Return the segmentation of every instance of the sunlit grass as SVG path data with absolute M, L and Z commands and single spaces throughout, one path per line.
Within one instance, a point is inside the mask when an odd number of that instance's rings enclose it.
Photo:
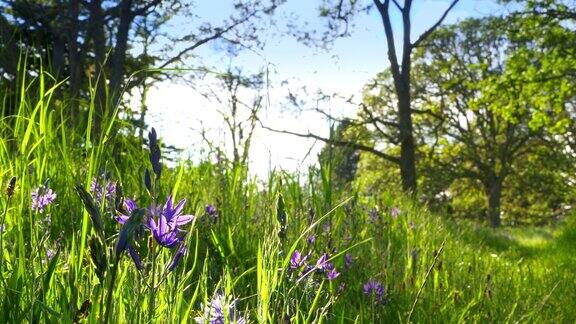
M 115 130 L 122 122 L 112 117 L 104 120 L 104 135 L 97 138 L 90 134 L 90 119 L 79 125 L 71 125 L 66 116 L 66 101 L 52 97 L 56 85 L 41 76 L 35 79 L 22 79 L 19 105 L 16 115 L 1 120 L 4 132 L 0 142 L 0 176 L 5 187 L 12 176 L 17 177 L 15 194 L 8 198 L 3 187 L 0 199 L 3 223 L 0 277 L 0 322 L 71 322 L 75 319 L 92 323 L 105 321 L 106 305 L 110 305 L 110 322 L 189 322 L 204 315 L 202 309 L 218 292 L 237 300 L 236 311 L 250 321 L 278 323 L 289 319 L 293 323 L 322 322 L 405 322 L 409 319 L 414 322 L 571 322 L 576 319 L 575 228 L 573 222 L 553 230 L 527 228 L 494 230 L 436 215 L 401 194 L 397 187 L 370 197 L 353 190 L 343 191 L 330 185 L 330 165 L 310 171 L 306 182 L 297 175 L 275 172 L 260 185 L 244 168 L 221 161 L 217 163 L 181 161 L 174 169 L 164 168 L 157 196 L 150 195 L 144 183 L 144 170 L 151 169 L 146 143 Z M 175 251 L 157 247 L 151 238 L 143 249 L 144 270 L 138 271 L 126 253 L 122 254 L 112 286 L 110 272 L 112 259 L 108 259 L 106 276 L 100 280 L 88 247 L 91 238 L 98 235 L 74 187 L 78 183 L 88 189 L 92 178 L 104 172 L 121 185 L 123 194 L 146 206 L 155 199 L 163 202 L 169 194 L 186 199 L 185 212 L 199 217 L 185 228 L 187 253 L 176 270 L 153 282 L 159 287 L 152 292 L 149 286 L 152 274 L 162 273 Z M 295 249 L 309 255 L 311 265 L 325 252 L 341 275 L 330 282 L 322 272 L 314 271 L 302 279 L 303 271 L 289 271 L 290 257 Z M 31 211 L 30 191 L 48 180 L 57 195 L 55 202 L 42 214 Z M 105 252 L 111 254 L 121 228 L 113 218 L 115 213 L 102 207 Z M 381 282 L 385 289 L 385 298 L 381 303 L 363 292 L 363 286 L 369 279 Z M 206 203 L 215 205 L 219 216 L 214 221 L 204 210 Z M 276 215 L 283 210 L 286 214 L 286 236 L 278 235 L 283 224 Z M 347 267 L 343 258 L 347 252 L 353 256 L 353 262 Z M 152 264 L 148 251 L 158 251 L 157 260 Z M 313 245 L 305 241 L 312 234 L 317 236 Z M 393 207 L 400 209 L 397 217 L 391 214 Z M 50 260 L 48 248 L 57 252 Z M 374 207 L 377 212 L 374 218 L 368 214 Z M 279 207 L 279 197 L 283 197 L 284 207 Z M 88 104 L 89 117 L 95 106 Z

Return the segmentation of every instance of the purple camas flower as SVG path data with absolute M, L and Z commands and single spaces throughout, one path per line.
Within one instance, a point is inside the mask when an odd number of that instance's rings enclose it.
M 186 224 L 194 219 L 194 215 L 182 215 L 183 208 L 186 201 L 184 199 L 174 206 L 171 195 L 164 206 L 159 206 L 151 205 L 148 210 L 140 209 L 139 210 L 134 200 L 128 198 L 124 199 L 122 208 L 115 218 L 122 226 L 120 231 L 116 248 L 117 255 L 119 255 L 125 250 L 127 250 L 139 271 L 143 268 L 141 259 L 137 252 L 131 244 L 131 240 L 141 232 L 145 227 L 149 229 L 152 235 L 159 245 L 170 248 L 174 247 L 180 243 L 180 247 L 177 250 L 168 266 L 168 270 L 172 271 L 176 268 L 183 256 L 187 251 L 182 241 L 184 231 L 178 227 Z M 142 217 L 146 217 L 146 221 L 142 220 Z
M 205 211 L 207 215 L 214 219 L 218 218 L 218 215 L 217 210 L 215 206 L 210 204 L 207 204 L 205 207 Z
M 90 189 L 92 193 L 96 198 L 97 201 L 101 201 L 104 199 L 112 199 L 116 191 L 116 182 L 108 180 L 107 180 L 105 185 L 104 186 L 99 182 L 97 178 L 93 178 L 91 182 L 91 184 Z
M 325 267 L 324 265 L 324 270 L 330 270 L 334 269 L 334 264 L 331 262 L 326 262 Z
M 45 208 L 53 202 L 56 198 L 56 193 L 51 189 L 46 186 L 41 186 L 31 191 L 31 197 L 32 201 L 31 206 L 32 210 L 35 212 L 43 213 Z
M 372 279 L 371 279 L 363 285 L 363 291 L 365 295 L 371 297 L 371 296 L 376 297 L 377 301 L 380 302 L 384 302 L 385 294 L 384 288 L 382 284 Z
M 328 281 L 329 280 L 333 280 L 339 276 L 341 274 L 337 272 L 335 268 L 331 267 L 333 268 L 326 273 Z
M 312 234 L 313 235 L 308 236 L 306 240 L 309 245 L 313 245 L 314 244 L 316 239 L 316 235 Z
M 134 200 L 133 200 L 129 198 L 125 198 L 123 202 L 123 208 L 124 210 L 119 213 L 115 218 L 118 222 L 118 223 L 123 224 L 126 222 L 130 215 L 134 210 L 138 208 Z
M 203 305 L 203 311 L 202 309 L 203 316 L 195 318 L 195 322 L 205 324 L 207 323 L 212 324 L 222 324 L 230 322 L 230 323 L 245 324 L 247 321 L 240 313 L 236 311 L 236 300 L 227 298 L 219 291 L 207 305 Z
M 346 268 L 348 268 L 352 265 L 353 261 L 353 256 L 349 253 L 347 253 L 344 257 L 344 263 Z
M 306 264 L 306 259 L 307 261 L 308 256 L 302 256 L 302 255 L 299 250 L 295 250 L 292 254 L 290 260 L 290 267 L 293 271 L 301 267 Z
M 317 260 L 316 265 L 316 269 L 322 270 L 326 270 L 327 266 L 329 266 L 328 260 L 327 262 L 328 257 L 326 253 L 325 253 Z
M 181 235 L 182 231 L 177 227 L 187 224 L 195 218 L 193 215 L 182 215 L 182 211 L 185 203 L 185 199 L 180 200 L 178 204 L 174 207 L 172 197 L 170 196 L 163 208 L 151 208 L 151 214 L 148 219 L 147 225 L 156 241 L 162 246 L 170 248 L 176 246 L 182 239 Z
M 55 251 L 52 249 L 48 248 L 46 251 L 46 254 L 49 261 L 51 261 L 55 254 Z
M 397 207 L 393 207 L 390 212 L 391 217 L 394 218 L 398 217 L 400 214 L 401 210 Z

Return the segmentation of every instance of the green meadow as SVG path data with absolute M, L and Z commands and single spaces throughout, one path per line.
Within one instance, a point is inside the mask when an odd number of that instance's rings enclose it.
M 67 102 L 55 96 L 57 86 L 44 75 L 22 80 L 16 114 L 3 117 L 0 145 L 1 210 L 0 323 L 138 322 L 183 323 L 210 318 L 205 306 L 221 295 L 224 321 L 285 323 L 492 322 L 570 323 L 576 320 L 576 257 L 576 223 L 572 218 L 546 227 L 503 227 L 496 229 L 431 210 L 393 187 L 367 195 L 354 185 L 342 190 L 332 184 L 333 166 L 326 162 L 304 175 L 276 170 L 263 180 L 250 175 L 245 166 L 236 165 L 224 159 L 199 162 L 178 159 L 169 163 L 162 144 L 162 134 L 143 140 L 127 132 L 115 111 L 102 122 L 102 135 L 91 134 L 92 105 L 88 104 L 87 121 L 72 125 L 66 111 Z M 197 216 L 178 228 L 178 238 L 186 251 L 173 269 L 168 269 L 178 248 L 161 247 L 142 218 L 151 216 L 150 204 L 162 206 L 171 194 L 175 202 L 186 198 L 181 214 Z M 57 197 L 42 210 L 32 207 L 31 191 L 39 187 L 45 192 L 49 187 Z M 91 184 L 92 180 L 114 182 L 117 188 L 111 196 L 97 195 Z M 114 217 L 127 211 L 123 205 L 130 198 L 142 209 L 133 209 L 123 226 Z M 141 264 L 138 268 L 127 250 L 119 248 L 123 240 L 138 252 Z M 292 263 L 295 250 L 300 252 L 307 266 Z M 317 260 L 325 254 L 331 267 L 317 266 Z M 328 269 L 336 269 L 336 278 L 327 278 Z M 365 287 L 368 281 L 379 287 Z

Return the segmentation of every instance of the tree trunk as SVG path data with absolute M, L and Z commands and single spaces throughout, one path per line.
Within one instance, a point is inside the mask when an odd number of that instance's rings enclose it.
M 118 104 L 118 100 L 121 95 L 122 89 L 121 89 L 123 81 L 125 68 L 124 67 L 129 33 L 130 27 L 134 18 L 131 10 L 132 4 L 132 0 L 123 0 L 121 5 L 120 20 L 116 37 L 114 52 L 112 59 L 110 82 L 110 89 L 109 87 L 111 101 L 111 105 L 114 106 Z
M 502 185 L 502 180 L 498 178 L 493 178 L 489 183 L 487 187 L 485 188 L 488 202 L 488 217 L 491 227 L 499 227 L 501 223 L 500 212 L 501 203 Z
M 65 63 L 64 59 L 66 42 L 64 38 L 60 35 L 55 33 L 54 37 L 54 41 L 52 45 L 51 61 L 51 65 L 52 73 L 56 80 L 60 80 L 61 74 Z
M 90 16 L 90 37 L 93 43 L 93 48 L 95 55 L 95 59 L 94 66 L 95 70 L 93 83 L 96 90 L 94 101 L 95 111 L 93 120 L 94 134 L 99 137 L 100 134 L 101 122 L 106 114 L 106 101 L 107 96 L 106 91 L 106 78 L 104 66 L 106 58 L 106 41 L 104 29 L 105 25 L 104 15 L 102 7 L 102 0 L 92 0 L 89 6 Z
M 410 91 L 408 86 L 405 83 L 398 92 L 397 90 L 398 96 L 399 131 L 400 137 L 400 144 L 401 148 L 400 157 L 400 169 L 403 189 L 407 192 L 411 193 L 415 193 L 417 186 L 415 160 L 415 148 L 413 134 L 413 130 L 410 97 Z
M 78 45 L 78 39 L 79 31 L 78 27 L 79 7 L 79 0 L 72 0 L 70 3 L 68 20 L 69 19 L 68 29 L 69 29 L 68 38 L 68 51 L 70 83 L 70 98 L 71 102 L 70 107 L 70 111 L 71 123 L 74 124 L 76 115 L 79 111 L 79 107 L 78 100 L 81 82 L 81 74 L 82 72 L 79 60 Z

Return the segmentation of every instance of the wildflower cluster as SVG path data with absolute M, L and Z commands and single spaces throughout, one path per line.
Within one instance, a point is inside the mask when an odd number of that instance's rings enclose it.
M 372 279 L 369 279 L 363 286 L 363 291 L 365 295 L 369 297 L 374 298 L 376 303 L 383 304 L 387 303 L 386 299 L 385 290 L 383 285 L 379 282 Z
M 333 280 L 337 278 L 340 274 L 335 268 L 333 263 L 328 260 L 328 255 L 325 253 L 320 256 L 314 265 L 308 264 L 307 262 L 311 255 L 310 253 L 304 256 L 302 254 L 299 250 L 295 250 L 292 254 L 290 260 L 289 268 L 291 272 L 296 272 L 302 270 L 304 272 L 298 281 L 302 280 L 310 274 L 314 272 L 321 273 L 325 274 L 327 280 Z
M 53 190 L 49 188 L 47 182 L 45 185 L 35 188 L 31 193 L 31 207 L 34 212 L 39 213 L 43 213 L 46 207 L 50 205 L 55 200 L 57 195 Z
M 233 298 L 226 298 L 223 293 L 219 292 L 206 304 L 202 308 L 202 316 L 195 317 L 195 321 L 200 324 L 204 323 L 217 324 L 230 323 L 243 324 L 247 323 L 246 318 L 242 317 L 240 313 L 236 310 L 237 300 Z
M 135 201 L 128 198 L 124 199 L 122 205 L 115 218 L 118 223 L 122 225 L 119 236 L 117 247 L 118 256 L 122 251 L 127 250 L 134 263 L 138 269 L 142 269 L 142 263 L 139 255 L 132 243 L 133 237 L 137 230 L 143 228 L 149 232 L 158 245 L 171 249 L 176 248 L 176 251 L 167 267 L 168 271 L 173 271 L 180 261 L 187 250 L 184 244 L 184 239 L 186 232 L 181 227 L 189 223 L 195 219 L 195 216 L 183 214 L 183 210 L 186 202 L 185 198 L 174 204 L 173 196 L 169 195 L 164 205 L 158 205 L 154 202 L 146 209 L 140 209 Z M 160 151 L 156 136 L 156 132 L 153 128 L 149 135 L 150 156 L 150 160 L 155 177 L 154 183 L 159 183 L 162 169 L 160 162 Z M 154 186 L 149 171 L 145 173 L 145 184 L 154 201 L 156 191 L 156 187 Z M 107 188 L 114 189 L 115 191 L 116 185 L 108 182 Z M 103 195 L 109 193 L 108 189 L 106 192 L 100 191 Z
M 163 206 L 157 206 L 153 204 L 145 211 L 146 219 L 143 223 L 144 227 L 149 231 L 156 242 L 161 246 L 168 248 L 172 248 L 179 246 L 168 268 L 171 271 L 175 269 L 178 263 L 186 251 L 184 244 L 184 235 L 186 232 L 180 228 L 196 218 L 192 215 L 183 215 L 182 213 L 186 200 L 182 199 L 175 206 L 171 195 Z M 138 208 L 135 202 L 131 199 L 125 199 L 123 203 L 123 211 L 120 211 L 115 218 L 125 228 L 133 214 Z M 125 246 L 121 246 L 120 249 L 127 249 L 137 267 L 141 269 L 141 262 L 137 252 L 132 247 L 128 242 Z
M 91 193 L 93 194 L 97 201 L 108 200 L 112 200 L 116 191 L 117 187 L 117 183 L 108 179 L 104 183 L 100 182 L 97 178 L 93 178 L 91 182 L 90 189 Z

